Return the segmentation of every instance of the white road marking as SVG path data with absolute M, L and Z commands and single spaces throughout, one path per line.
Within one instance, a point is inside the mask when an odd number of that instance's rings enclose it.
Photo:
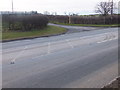
M 36 59 L 46 55 L 47 54 L 43 55 L 40 55 L 32 58 L 32 59 Z
M 11 59 L 11 64 L 14 64 L 16 60 L 17 59 L 23 54 L 28 47 L 29 46 L 25 46 L 23 50 L 12 60 Z
M 109 41 L 107 40 L 103 40 L 105 41 L 96 42 L 99 43 L 103 43 Z
M 98 43 L 102 43 L 114 40 L 118 39 L 116 38 L 112 38 L 114 39 L 105 40 L 100 42 L 96 42 Z
M 68 44 L 71 48 L 75 48 L 74 47 L 70 42 L 71 41 L 67 39 L 68 40 L 66 40 Z
M 46 53 L 50 54 L 50 45 L 51 43 L 49 41 L 48 46 L 48 52 Z
M 39 59 L 40 57 L 47 56 L 49 54 L 45 54 L 37 56 L 36 56 L 31 59 Z M 50 52 L 51 55 L 53 52 Z
M 104 33 L 103 34 L 99 34 L 88 36 L 84 36 L 79 38 L 82 39 L 89 38 L 96 37 L 108 34 L 110 33 Z
M 118 39 L 117 35 L 116 34 L 118 33 L 114 32 L 115 33 L 109 32 L 111 33 L 107 33 L 105 39 L 102 41 L 96 42 L 99 43 L 103 43 L 109 41 Z
M 65 45 L 66 41 L 67 41 L 68 44 L 71 48 L 74 48 L 73 44 L 72 43 L 74 43 L 75 40 L 85 40 L 85 39 L 90 39 L 90 38 L 98 38 L 102 36 L 105 36 L 104 38 L 101 39 L 101 41 L 98 41 L 99 42 L 95 41 L 96 43 L 104 43 L 104 42 L 111 41 L 111 40 L 114 40 L 118 38 L 117 35 L 116 35 L 117 33 L 115 32 L 104 33 L 104 34 L 96 34 L 96 35 L 91 35 L 91 36 L 83 36 L 83 37 L 77 37 L 77 38 L 73 38 L 73 39 L 66 39 L 66 40 L 62 40 L 62 42 L 59 43 L 64 43 Z M 19 58 L 24 52 L 28 47 L 26 46 L 13 60 L 11 60 L 11 63 L 14 63 L 18 57 Z M 53 53 L 51 52 L 51 42 L 48 43 L 46 43 L 47 49 L 46 53 L 48 53 L 46 55 L 51 53 Z M 38 57 L 44 56 L 44 55 L 42 55 Z M 58 40 L 57 42 L 59 42 Z M 30 47 L 30 44 L 29 47 Z M 36 46 L 33 46 L 36 47 Z M 63 41 L 65 41 L 63 42 Z M 58 44 L 58 45 L 60 45 Z M 56 42 L 55 42 L 56 43 Z M 54 43 L 53 44 L 54 44 Z M 44 45 L 43 45 L 44 46 Z M 29 48 L 30 49 L 30 48 Z M 34 58 L 33 58 L 34 59 Z

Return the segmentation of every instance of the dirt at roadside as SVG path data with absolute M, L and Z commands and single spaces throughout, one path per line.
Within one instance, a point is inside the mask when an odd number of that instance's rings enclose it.
M 101 90 L 120 90 L 120 77 L 118 77 L 118 78 L 109 84 L 103 87 Z

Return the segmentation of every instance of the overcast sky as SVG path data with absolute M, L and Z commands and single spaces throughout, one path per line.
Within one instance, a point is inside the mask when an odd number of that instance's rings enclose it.
M 50 13 L 55 12 L 57 12 L 57 14 L 64 14 L 66 11 L 66 13 L 73 12 L 71 13 L 87 14 L 93 14 L 97 3 L 101 2 L 102 1 L 110 1 L 108 0 L 13 0 L 14 3 L 14 11 L 38 11 L 39 13 L 43 13 L 45 11 L 49 11 Z M 1 0 L 0 3 L 1 4 L 0 7 L 0 11 L 12 11 L 12 7 L 11 2 L 12 0 Z M 116 0 L 113 1 L 118 3 L 118 1 L 120 1 L 120 0 Z

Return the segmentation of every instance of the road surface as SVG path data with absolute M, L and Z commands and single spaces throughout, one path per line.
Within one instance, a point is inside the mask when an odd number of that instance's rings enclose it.
M 105 28 L 107 29 L 102 29 L 90 31 L 68 34 L 57 36 L 43 38 L 39 38 L 26 40 L 15 41 L 3 43 L 3 63 L 2 70 L 3 80 L 2 87 L 5 88 L 100 88 L 107 84 L 113 79 L 118 76 L 118 37 L 117 32 L 118 34 L 118 28 Z M 12 65 L 11 62 L 15 62 Z
M 49 25 L 59 26 L 60 27 L 67 28 L 68 30 L 69 31 L 65 34 L 75 33 L 87 31 L 91 31 L 95 30 L 104 29 L 106 27 L 94 27 L 86 26 L 88 27 L 82 26 L 73 26 L 61 25 L 57 24 L 49 23 Z

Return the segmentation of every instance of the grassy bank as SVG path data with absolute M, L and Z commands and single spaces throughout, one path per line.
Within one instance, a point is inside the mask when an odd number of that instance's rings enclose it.
M 11 31 L 7 32 L 3 32 L 2 35 L 2 39 L 5 40 L 11 40 L 25 38 L 39 37 L 44 36 L 48 36 L 52 35 L 61 34 L 66 32 L 68 31 L 64 28 L 53 26 L 49 26 L 51 25 L 47 26 L 46 28 L 39 30 L 34 30 L 23 32 Z
M 85 26 L 98 27 L 116 27 L 120 26 L 120 24 L 111 24 L 107 25 L 107 24 L 102 25 L 94 24 L 74 24 L 62 23 L 53 23 L 56 24 L 64 25 L 75 26 Z

